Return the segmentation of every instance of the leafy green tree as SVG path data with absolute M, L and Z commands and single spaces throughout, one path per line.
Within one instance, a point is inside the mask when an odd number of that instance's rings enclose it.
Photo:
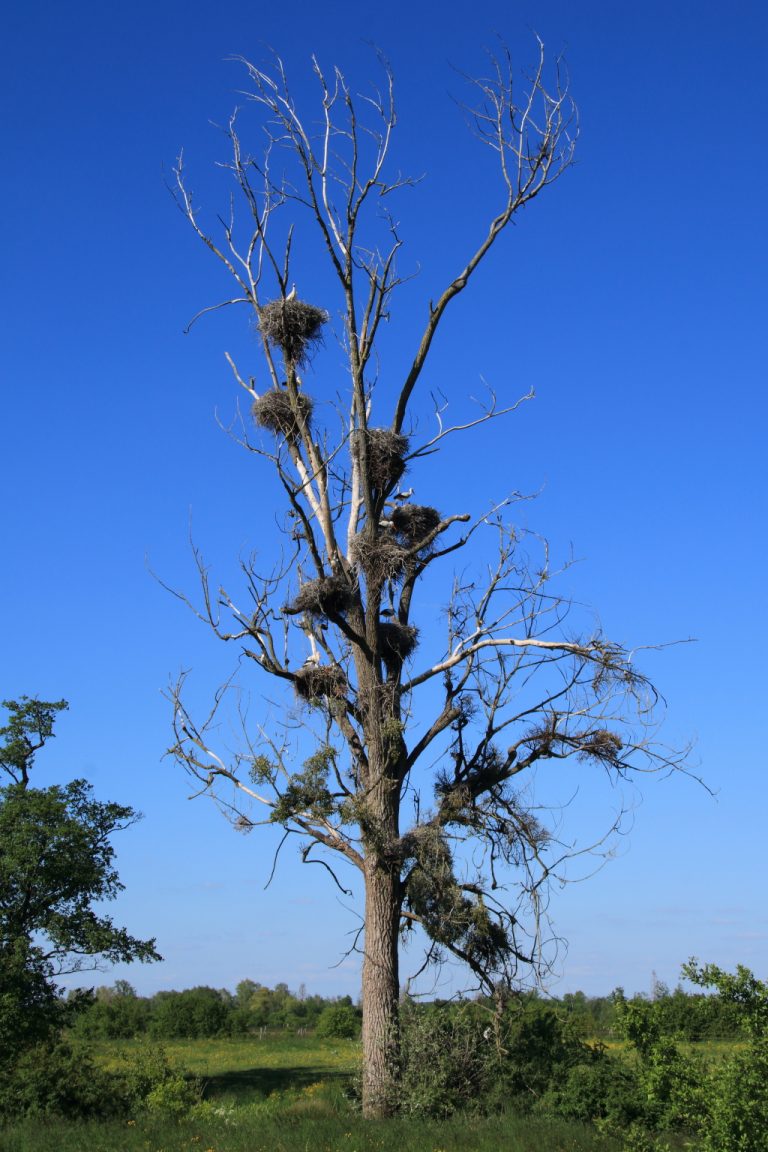
M 360 1035 L 361 1016 L 360 1012 L 350 1004 L 336 1003 L 325 1006 L 317 1021 L 316 1030 L 316 1036 L 327 1038 L 355 1038 Z
M 704 1075 L 703 1064 L 697 1055 L 683 1053 L 673 1038 L 664 1033 L 664 1016 L 658 1009 L 659 1001 L 654 1002 L 638 997 L 628 1001 L 619 989 L 615 995 L 616 1022 L 618 1031 L 637 1052 L 640 1088 L 643 1098 L 643 1121 L 651 1130 L 690 1129 L 697 1127 L 703 1106 L 701 1087 Z
M 707 1152 L 764 1152 L 768 1130 L 768 983 L 760 980 L 745 966 L 739 965 L 734 973 L 728 973 L 714 964 L 702 965 L 692 959 L 683 967 L 683 975 L 700 987 L 714 989 L 724 1003 L 732 1007 L 739 1016 L 747 1042 L 744 1048 L 712 1068 L 707 1086 L 709 1113 L 702 1137 L 702 1148 Z
M 229 1031 L 229 1022 L 232 1010 L 218 991 L 210 987 L 201 986 L 180 992 L 168 992 L 157 997 L 151 1025 L 152 1034 L 163 1039 L 178 1038 L 195 1038 L 210 1037 L 225 1034 Z
M 114 864 L 113 834 L 134 824 L 139 817 L 131 807 L 95 800 L 89 783 L 81 779 L 40 789 L 29 786 L 36 753 L 52 737 L 56 715 L 67 707 L 66 701 L 48 702 L 24 698 L 2 702 L 9 720 L 0 730 L 0 769 L 9 781 L 0 788 L 0 1062 L 9 1063 L 20 1050 L 55 1033 L 78 1000 L 61 1001 L 56 985 L 56 977 L 113 962 L 160 960 L 153 940 L 139 940 L 92 905 L 114 899 L 123 888 Z

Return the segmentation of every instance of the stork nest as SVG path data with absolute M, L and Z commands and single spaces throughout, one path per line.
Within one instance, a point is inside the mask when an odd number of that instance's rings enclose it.
M 311 357 L 312 353 L 322 341 L 322 328 L 329 318 L 328 313 L 322 309 L 298 299 L 278 299 L 260 307 L 258 315 L 258 329 L 269 344 L 280 348 L 287 362 L 293 365 L 305 364 Z
M 440 524 L 440 514 L 435 508 L 412 504 L 402 504 L 394 508 L 390 516 L 395 532 L 401 537 L 412 547 L 416 545 L 431 533 Z
M 355 536 L 350 549 L 350 557 L 362 570 L 368 583 L 380 585 L 388 580 L 392 581 L 398 579 L 402 574 L 406 560 L 407 551 L 389 532 L 372 539 L 361 533 Z
M 324 698 L 341 699 L 345 697 L 348 686 L 344 672 L 337 664 L 314 666 L 308 665 L 296 672 L 294 678 L 294 687 L 297 695 L 302 699 L 312 702 L 319 701 Z
M 419 632 L 416 627 L 394 621 L 380 623 L 378 630 L 379 642 L 382 658 L 387 666 L 401 663 L 413 653 L 417 645 Z
M 310 424 L 313 408 L 313 400 L 304 393 L 299 392 L 293 401 L 288 391 L 275 388 L 266 392 L 255 401 L 252 407 L 252 416 L 257 425 L 289 440 L 297 440 L 303 423 L 306 428 Z
M 404 457 L 408 449 L 409 439 L 387 428 L 371 428 L 366 430 L 357 430 L 354 435 L 358 446 L 361 437 L 365 437 L 367 450 L 368 478 L 372 486 L 380 492 L 388 491 L 402 476 L 406 467 Z
M 292 602 L 283 608 L 283 612 L 289 616 L 304 613 L 315 616 L 341 616 L 349 609 L 352 599 L 352 588 L 342 576 L 329 576 L 310 581 L 303 585 Z

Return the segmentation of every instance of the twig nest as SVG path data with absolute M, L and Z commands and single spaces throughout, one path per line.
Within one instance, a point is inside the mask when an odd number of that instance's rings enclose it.
M 340 576 L 329 576 L 310 581 L 303 585 L 294 600 L 283 608 L 284 614 L 293 615 L 305 613 L 315 616 L 341 616 L 350 608 L 352 597 L 352 590 L 346 580 Z
M 384 661 L 388 666 L 395 663 L 401 663 L 413 653 L 417 645 L 418 639 L 418 630 L 415 626 L 406 625 L 393 621 L 380 623 L 378 631 L 381 654 Z
M 357 430 L 354 434 L 354 442 L 359 453 L 360 437 L 365 437 L 367 450 L 368 474 L 371 485 L 381 493 L 390 490 L 402 476 L 406 467 L 404 458 L 408 449 L 408 438 L 394 432 L 387 428 L 371 428 L 366 430 Z
M 360 568 L 364 574 L 368 583 L 381 585 L 385 581 L 398 579 L 402 574 L 405 565 L 407 551 L 394 537 L 391 533 L 382 534 L 373 540 L 361 532 L 353 539 L 350 550 L 350 557 Z
M 412 547 L 416 545 L 432 532 L 440 522 L 440 514 L 436 509 L 428 506 L 409 504 L 402 504 L 393 509 L 390 518 L 395 532 L 400 536 Z
M 313 408 L 313 400 L 303 392 L 297 393 L 293 399 L 287 390 L 280 389 L 271 389 L 258 398 L 252 406 L 252 416 L 257 425 L 289 440 L 297 440 L 302 424 L 306 427 L 310 425 Z
M 306 363 L 314 350 L 322 341 L 322 326 L 330 319 L 326 311 L 300 300 L 287 298 L 273 301 L 260 308 L 258 315 L 258 328 L 268 343 L 281 349 L 287 362 L 295 366 Z
M 599 729 L 589 734 L 583 742 L 580 753 L 580 757 L 590 757 L 610 763 L 614 762 L 619 756 L 623 747 L 623 742 L 617 734 L 605 729 Z
M 296 694 L 302 699 L 312 702 L 318 702 L 325 698 L 342 699 L 346 694 L 348 685 L 343 671 L 337 664 L 328 665 L 308 665 L 302 668 L 295 674 L 294 683 Z

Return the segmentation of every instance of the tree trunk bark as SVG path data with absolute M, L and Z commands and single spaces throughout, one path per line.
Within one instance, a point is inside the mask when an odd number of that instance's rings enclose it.
M 399 1066 L 399 995 L 398 940 L 400 904 L 400 885 L 399 870 L 373 853 L 367 857 L 365 875 L 366 889 L 364 954 L 362 979 L 363 1017 L 363 1089 L 362 1096 L 363 1114 L 367 1117 L 380 1117 L 390 1115 L 397 1107 L 396 1095 Z

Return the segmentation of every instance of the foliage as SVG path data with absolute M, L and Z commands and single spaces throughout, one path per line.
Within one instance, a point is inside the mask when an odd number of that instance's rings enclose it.
M 480 1003 L 417 1005 L 407 1000 L 401 1009 L 401 1074 L 398 1086 L 398 1105 L 407 1114 L 446 1116 L 465 1109 L 490 1114 L 501 1109 L 525 1116 L 537 1112 L 586 1122 L 611 1110 L 621 1111 L 616 1099 L 606 1104 L 600 1093 L 607 1090 L 618 1096 L 622 1090 L 610 1080 L 618 1068 L 601 1047 L 594 1048 L 581 1040 L 563 1015 L 533 998 L 508 1005 L 503 1013 Z
M 720 997 L 736 1010 L 748 1038 L 747 1045 L 710 1071 L 707 1093 L 708 1117 L 702 1135 L 703 1152 L 763 1152 L 768 1131 L 768 983 L 760 980 L 748 969 L 740 964 L 733 975 L 712 964 L 701 966 L 692 959 L 684 968 L 684 975 L 698 986 L 716 989 Z
M 126 981 L 118 981 L 114 988 L 102 987 L 98 988 L 89 1003 L 75 1017 L 72 1027 L 79 1037 L 92 1039 L 103 1038 L 126 1039 L 144 1035 L 147 1031 L 151 1012 L 151 1000 L 138 996 Z
M 534 1152 L 558 1149 L 589 1152 L 694 1152 L 753 1152 L 764 1147 L 763 1122 L 755 1107 L 767 1069 L 742 1047 L 702 1068 L 699 1125 L 663 1132 L 649 1110 L 642 1063 L 665 1036 L 645 1026 L 655 1001 L 635 997 L 629 1025 L 636 1042 L 615 1050 L 582 1042 L 562 1006 L 528 995 L 496 1015 L 490 1002 L 420 1005 L 404 1002 L 404 1052 L 412 1056 L 403 1078 L 409 1090 L 399 1120 L 362 1123 L 344 1089 L 359 1066 L 360 1045 L 355 1041 L 276 1033 L 239 1039 L 225 1038 L 170 1042 L 160 1048 L 139 1041 L 99 1046 L 75 1060 L 59 1055 L 59 1068 L 77 1071 L 82 1058 L 82 1076 L 68 1089 L 69 1105 L 56 1101 L 49 1077 L 40 1077 L 41 1097 L 35 1109 L 25 1108 L 26 1119 L 7 1122 L 0 1139 L 5 1152 L 67 1152 L 94 1147 L 105 1152 L 213 1148 L 228 1152 L 297 1152 L 302 1148 L 391 1150 L 487 1150 L 519 1146 Z M 232 1001 L 237 1012 L 262 990 L 254 981 L 243 981 Z M 294 999 L 283 984 L 274 994 L 276 1014 Z M 70 1116 L 99 1116 L 99 1125 L 58 1121 L 63 1111 Z M 110 1077 L 98 1103 L 89 1085 L 105 1083 L 99 1077 Z M 186 1067 L 205 1078 L 201 1102 L 201 1082 Z M 122 1117 L 119 1127 L 107 1114 Z M 103 989 L 96 998 L 110 999 Z
M 333 1004 L 324 1008 L 318 1019 L 315 1030 L 318 1037 L 323 1038 L 334 1038 L 353 1039 L 358 1037 L 360 1033 L 361 1015 L 359 1011 L 350 1005 L 342 1004 Z
M 643 1104 L 638 1076 L 635 1069 L 619 1057 L 611 1054 L 603 1047 L 596 1047 L 589 1053 L 584 1053 L 582 1061 L 567 1068 L 565 1075 L 556 1077 L 539 1100 L 537 1110 L 543 1114 L 554 1114 L 565 1119 L 584 1123 L 603 1122 L 603 1127 L 614 1132 L 625 1130 L 643 1117 Z
M 143 1045 L 129 1055 L 124 1056 L 113 1077 L 116 1082 L 116 1094 L 123 1097 L 128 1110 L 146 1109 L 151 1112 L 165 1114 L 178 1118 L 189 1114 L 192 1108 L 199 1103 L 202 1093 L 202 1083 L 169 1057 L 167 1050 L 159 1045 Z
M 214 989 L 207 987 L 198 987 L 186 991 L 161 993 L 156 999 L 150 1023 L 150 1030 L 153 1036 L 165 1038 L 187 1037 L 191 1038 L 216 1036 L 229 1032 L 230 1010 L 222 995 Z
M 94 800 L 91 786 L 82 780 L 41 789 L 15 784 L 0 789 L 0 928 L 4 947 L 26 948 L 32 965 L 50 973 L 77 971 L 99 959 L 113 963 L 159 959 L 153 941 L 140 941 L 93 909 L 93 904 L 115 899 L 122 888 L 115 866 L 111 835 L 133 824 L 138 817 L 131 807 Z
M 703 1103 L 701 1088 L 703 1072 L 700 1061 L 693 1056 L 684 1054 L 673 1039 L 663 1034 L 659 1015 L 654 1012 L 652 1004 L 642 1000 L 626 1001 L 620 992 L 616 995 L 617 1027 L 638 1055 L 639 1085 L 643 1104 L 642 1121 L 650 1130 L 691 1129 L 698 1127 Z
M 55 984 L 57 976 L 108 962 L 160 959 L 153 941 L 140 941 L 93 906 L 114 899 L 123 888 L 114 864 L 113 834 L 131 825 L 139 817 L 130 807 L 95 800 L 89 785 L 83 779 L 42 789 L 29 786 L 36 753 L 52 737 L 56 715 L 67 703 L 22 699 L 4 702 L 9 722 L 0 729 L 0 768 L 11 781 L 0 788 L 0 1069 L 7 1078 L 15 1077 L 14 1066 L 29 1069 L 29 1106 L 45 1111 L 58 1106 L 58 1082 L 72 1084 L 72 1110 L 86 1109 L 87 1078 L 77 1079 L 77 1058 L 55 1041 L 62 1028 L 88 1000 L 82 993 L 62 1003 Z M 20 1099 L 16 1081 L 6 1100 L 8 1108 Z M 42 1087 L 46 1074 L 53 1079 L 46 1092 Z
M 488 1089 L 493 1061 L 493 1049 L 483 1034 L 484 1021 L 468 1004 L 457 1007 L 422 1006 L 406 1001 L 400 1012 L 401 1042 L 401 1071 L 397 1092 L 397 1108 L 406 1115 L 445 1117 L 476 1106 Z
M 115 1116 L 125 1110 L 125 1102 L 113 1077 L 98 1066 L 88 1050 L 81 1045 L 59 1040 L 54 1040 L 25 1047 L 12 1066 L 6 1066 L 0 1082 L 0 1117 L 28 1116 L 63 1117 L 72 1119 Z
M 140 1038 L 148 1034 L 157 1040 L 194 1039 L 247 1035 L 266 1029 L 299 1032 L 315 1029 L 323 1017 L 332 1020 L 354 1021 L 353 1035 L 359 1034 L 359 1011 L 353 1007 L 350 997 L 327 999 L 317 995 L 307 995 L 304 989 L 294 994 L 282 983 L 271 989 L 251 980 L 244 980 L 238 984 L 235 994 L 204 986 L 181 991 L 161 991 L 150 997 L 141 997 L 124 981 L 118 981 L 114 988 L 101 987 L 83 1004 L 71 1024 L 78 1037 L 92 1039 L 119 1039 Z

